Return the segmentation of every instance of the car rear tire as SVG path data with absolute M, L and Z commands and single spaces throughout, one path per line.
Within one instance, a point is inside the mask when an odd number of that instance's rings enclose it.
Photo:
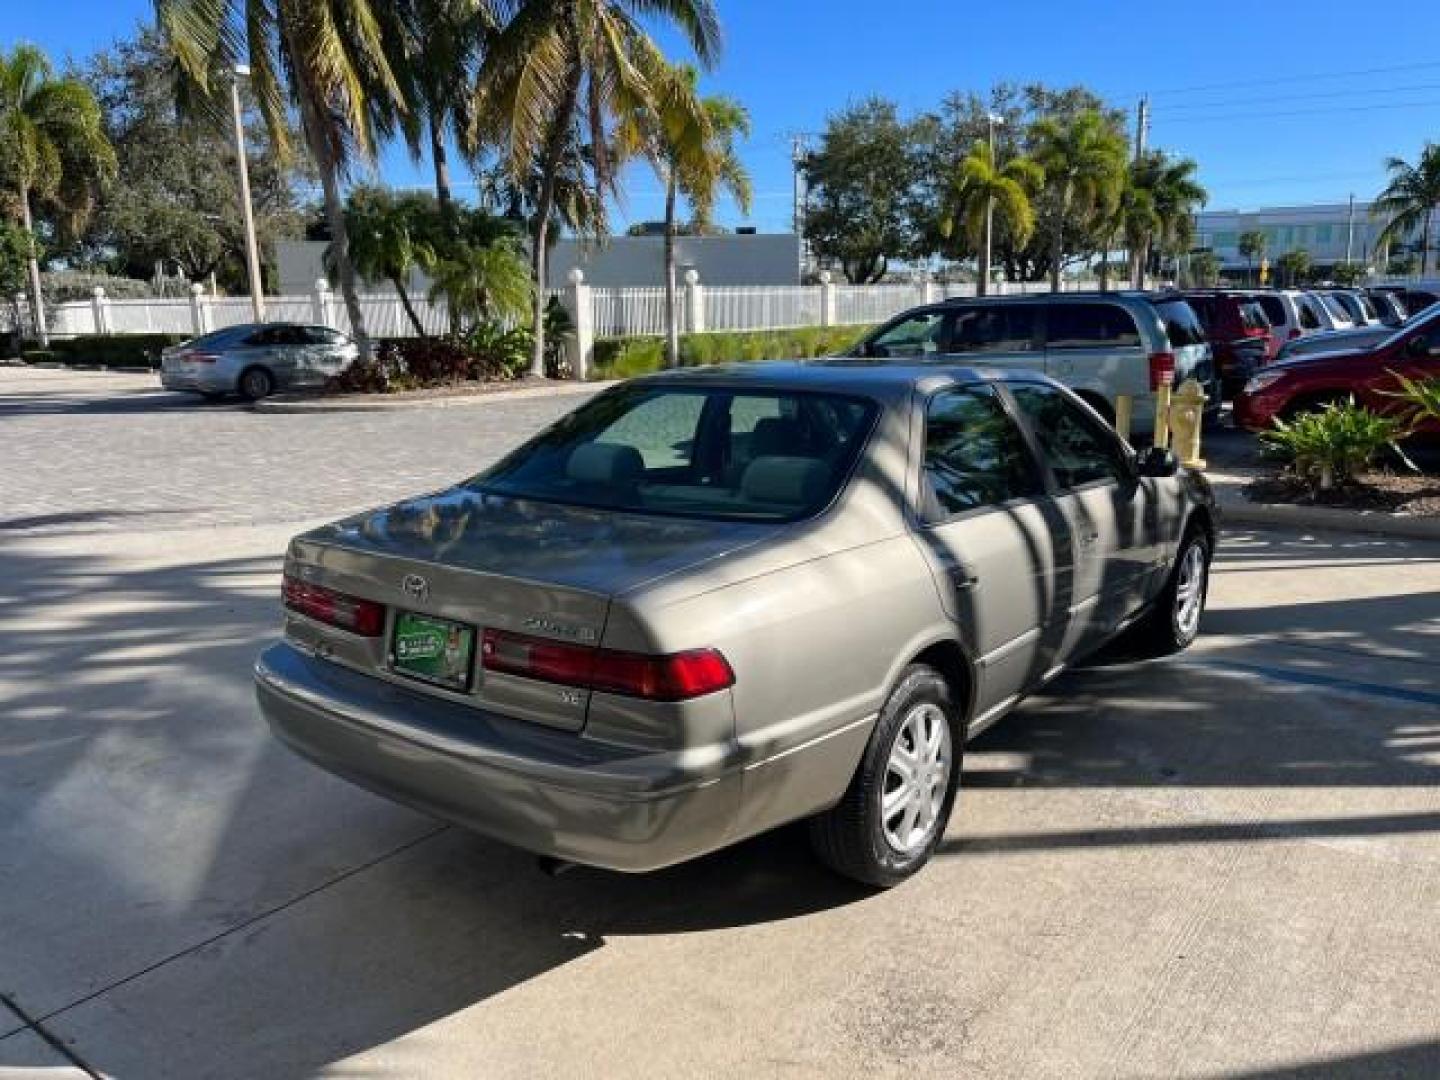
M 883 706 L 859 766 L 840 802 L 810 821 L 811 843 L 819 859 L 838 873 L 875 887 L 889 888 L 909 878 L 929 861 L 945 830 L 958 789 L 963 747 L 963 725 L 950 686 L 940 673 L 927 665 L 907 666 Z
M 1211 544 L 1202 529 L 1191 526 L 1183 539 L 1174 565 L 1163 589 L 1151 609 L 1135 627 L 1134 640 L 1143 653 L 1154 656 L 1170 655 L 1185 650 L 1198 635 L 1208 591 L 1208 583 L 1211 558 Z
M 266 369 L 261 367 L 253 367 L 245 370 L 241 375 L 238 382 L 238 388 L 241 395 L 248 401 L 255 401 L 268 396 L 274 392 L 275 382 L 273 375 Z

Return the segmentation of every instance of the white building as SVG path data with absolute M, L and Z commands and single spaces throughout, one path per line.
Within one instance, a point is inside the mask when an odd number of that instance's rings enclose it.
M 754 286 L 801 284 L 801 241 L 795 234 L 749 234 L 676 237 L 677 273 L 682 281 L 686 270 L 694 268 L 705 285 Z M 569 270 L 579 264 L 589 285 L 604 287 L 662 286 L 664 282 L 663 236 L 614 236 L 601 245 L 562 237 L 551 249 L 547 270 L 549 287 L 561 287 L 567 283 Z M 275 245 L 280 291 L 285 294 L 308 294 L 318 278 L 324 276 L 325 241 L 280 241 Z M 429 281 L 417 271 L 412 274 L 411 293 L 424 297 Z M 368 291 L 389 292 L 386 282 L 365 283 Z
M 1207 210 L 1196 215 L 1197 247 L 1213 250 L 1220 258 L 1225 269 L 1245 268 L 1247 262 L 1238 249 L 1240 234 L 1254 230 L 1266 236 L 1265 257 L 1273 265 L 1276 259 L 1287 252 L 1304 249 L 1317 267 L 1349 260 L 1371 266 L 1379 256 L 1375 248 L 1386 220 L 1371 218 L 1369 203 L 1356 201 L 1353 207 L 1348 203 L 1272 207 L 1253 210 Z

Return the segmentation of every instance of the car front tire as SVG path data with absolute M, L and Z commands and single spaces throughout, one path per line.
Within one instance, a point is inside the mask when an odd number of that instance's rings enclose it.
M 252 367 L 242 372 L 238 382 L 238 388 L 241 395 L 248 401 L 256 401 L 270 395 L 275 390 L 275 381 L 273 375 L 266 369 L 259 367 Z
M 1186 648 L 1197 638 L 1207 596 L 1212 547 L 1202 529 L 1193 527 L 1186 534 L 1165 586 L 1153 607 L 1136 627 L 1136 641 L 1145 653 L 1154 656 L 1175 654 Z
M 929 861 L 944 832 L 960 782 L 964 727 L 949 684 L 937 670 L 920 664 L 907 667 L 884 704 L 855 775 L 839 803 L 810 822 L 811 843 L 819 859 L 840 874 L 872 886 L 889 888 L 909 878 Z

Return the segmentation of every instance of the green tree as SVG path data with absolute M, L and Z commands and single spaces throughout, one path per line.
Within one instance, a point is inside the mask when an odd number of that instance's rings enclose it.
M 93 217 L 75 247 L 55 252 L 72 264 L 107 269 L 129 277 L 149 279 L 158 263 L 179 267 L 190 281 L 201 281 L 213 273 L 226 288 L 239 293 L 247 287 L 244 229 L 228 112 L 223 120 L 207 113 L 183 112 L 177 108 L 173 61 L 160 34 L 152 27 L 95 54 L 80 72 L 101 107 L 106 133 L 118 157 L 115 180 L 102 192 Z M 303 227 L 299 186 L 307 179 L 303 171 L 278 160 L 253 105 L 247 109 L 247 158 L 263 274 L 273 283 L 276 273 L 274 250 L 277 239 L 299 238 Z M 249 96 L 242 82 L 242 100 Z
M 613 188 L 615 180 L 607 121 L 656 109 L 654 78 L 667 68 L 663 54 L 639 20 L 672 27 L 682 34 L 703 66 L 711 66 L 722 48 L 720 27 L 712 0 L 518 0 L 513 16 L 491 42 L 480 68 L 475 120 L 477 137 L 501 148 L 511 175 L 517 182 L 539 171 L 531 239 L 532 276 L 534 281 L 532 374 L 543 376 L 545 369 L 544 293 L 551 222 L 558 184 L 567 155 L 579 157 L 578 144 L 588 143 L 595 186 L 602 191 Z
M 444 296 L 462 328 L 474 328 L 483 324 L 519 321 L 529 313 L 535 292 L 528 265 L 517 238 L 507 237 L 486 245 L 456 244 L 442 250 L 442 254 L 429 256 L 425 268 L 432 278 L 431 299 Z
M 306 148 L 319 172 L 333 258 L 353 335 L 365 354 L 369 348 L 350 250 L 341 186 L 354 160 L 373 160 L 377 137 L 392 131 L 398 114 L 407 111 L 387 56 L 376 0 L 173 0 L 154 0 L 159 24 L 180 67 L 202 101 L 213 103 L 244 53 L 251 73 L 251 85 L 276 152 L 285 155 L 290 147 L 287 100 L 296 107 Z
M 699 99 L 699 111 L 692 106 L 698 75 L 687 65 L 656 76 L 657 110 L 631 116 L 620 128 L 618 142 L 621 155 L 640 154 L 650 162 L 665 188 L 663 247 L 668 366 L 679 366 L 679 347 L 675 239 L 678 231 L 677 210 L 681 196 L 690 204 L 693 217 L 692 228 L 701 234 L 713 228 L 714 207 L 722 193 L 728 192 L 744 214 L 750 210 L 751 181 L 735 147 L 735 140 L 750 134 L 749 112 L 735 99 L 720 94 Z
M 1150 227 L 1139 229 L 1130 242 L 1132 285 L 1138 289 L 1144 289 L 1146 270 L 1162 255 L 1176 255 L 1190 248 L 1193 237 L 1193 216 L 1195 208 L 1207 198 L 1207 191 L 1193 178 L 1199 168 L 1193 160 L 1172 158 L 1160 151 L 1150 151 L 1139 156 L 1130 166 L 1128 184 L 1131 189 L 1148 195 L 1153 214 L 1147 218 Z
M 1015 157 L 998 166 L 994 149 L 988 137 L 977 141 L 960 163 L 952 178 L 942 213 L 941 232 L 947 235 L 958 233 L 963 236 L 970 250 L 978 253 L 977 292 L 985 296 L 990 282 L 993 241 L 986 243 L 987 228 L 1008 237 L 1022 247 L 1034 232 L 1035 214 L 1031 199 L 1044 185 L 1043 169 L 1024 155 Z
M 1219 282 L 1222 266 L 1219 256 L 1213 251 L 1207 249 L 1194 252 L 1189 261 L 1189 272 L 1194 285 L 1213 286 Z
M 1252 284 L 1257 283 L 1254 268 L 1255 261 L 1263 259 L 1267 246 L 1267 236 L 1262 230 L 1246 230 L 1240 234 L 1238 242 L 1238 252 L 1246 260 L 1247 268 L 1247 274 Z
M 1294 287 L 1308 280 L 1312 267 L 1312 260 L 1309 252 L 1303 249 L 1297 249 L 1282 254 L 1277 261 L 1277 268 L 1288 286 Z
M 1331 279 L 1338 285 L 1351 286 L 1357 285 L 1366 278 L 1367 271 L 1366 267 L 1359 263 L 1342 263 L 1334 264 L 1330 272 Z
M 817 257 L 837 260 L 848 282 L 862 284 L 880 280 L 887 272 L 889 260 L 914 255 L 919 245 L 914 212 L 920 176 L 914 128 L 901 120 L 894 103 L 875 96 L 829 117 L 817 149 L 805 155 L 801 164 L 807 183 L 803 232 Z
M 99 108 L 89 88 L 75 78 L 56 78 L 45 54 L 29 45 L 16 45 L 8 55 L 0 55 L 0 192 L 8 207 L 16 210 L 30 247 L 27 262 L 37 333 L 42 343 L 48 342 L 35 222 L 37 212 L 53 217 L 58 235 L 73 235 L 89 216 L 97 191 L 114 172 L 115 155 L 104 135 Z
M 388 281 L 395 290 L 417 336 L 427 336 L 409 296 L 408 285 L 413 271 L 427 262 L 433 262 L 442 227 L 437 198 L 420 192 L 395 193 L 377 187 L 358 187 L 349 194 L 345 213 L 351 256 L 356 272 L 366 279 Z
M 1384 164 L 1391 180 L 1371 204 L 1371 215 L 1389 219 L 1377 240 L 1378 245 L 1393 244 L 1418 231 L 1420 248 L 1420 272 L 1422 276 L 1428 275 L 1430 266 L 1430 248 L 1432 221 L 1435 211 L 1440 208 L 1440 145 L 1428 141 L 1422 150 L 1418 161 L 1413 165 L 1398 157 L 1390 157 Z
M 1080 218 L 1102 219 L 1114 211 L 1124 190 L 1126 154 L 1126 143 L 1122 134 L 1098 111 L 1088 109 L 1070 117 L 1059 119 L 1044 116 L 1031 127 L 1032 156 L 1044 171 L 1047 195 L 1052 214 L 1050 283 L 1052 291 L 1059 291 L 1064 255 L 1064 220 L 1073 215 Z

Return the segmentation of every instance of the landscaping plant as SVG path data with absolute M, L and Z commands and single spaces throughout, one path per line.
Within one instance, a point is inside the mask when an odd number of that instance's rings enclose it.
M 1318 491 L 1328 491 L 1353 479 L 1356 474 L 1368 468 L 1379 453 L 1388 447 L 1409 465 L 1397 442 L 1408 430 L 1399 418 L 1380 415 L 1360 406 L 1352 398 L 1347 401 L 1330 403 L 1318 411 L 1304 413 L 1289 420 L 1277 420 L 1274 429 L 1259 436 L 1265 446 L 1288 464 L 1293 471 Z
M 1440 378 L 1417 380 L 1392 371 L 1401 389 L 1397 392 L 1390 392 L 1386 395 L 1400 402 L 1400 415 L 1411 430 L 1426 422 L 1440 424 Z

